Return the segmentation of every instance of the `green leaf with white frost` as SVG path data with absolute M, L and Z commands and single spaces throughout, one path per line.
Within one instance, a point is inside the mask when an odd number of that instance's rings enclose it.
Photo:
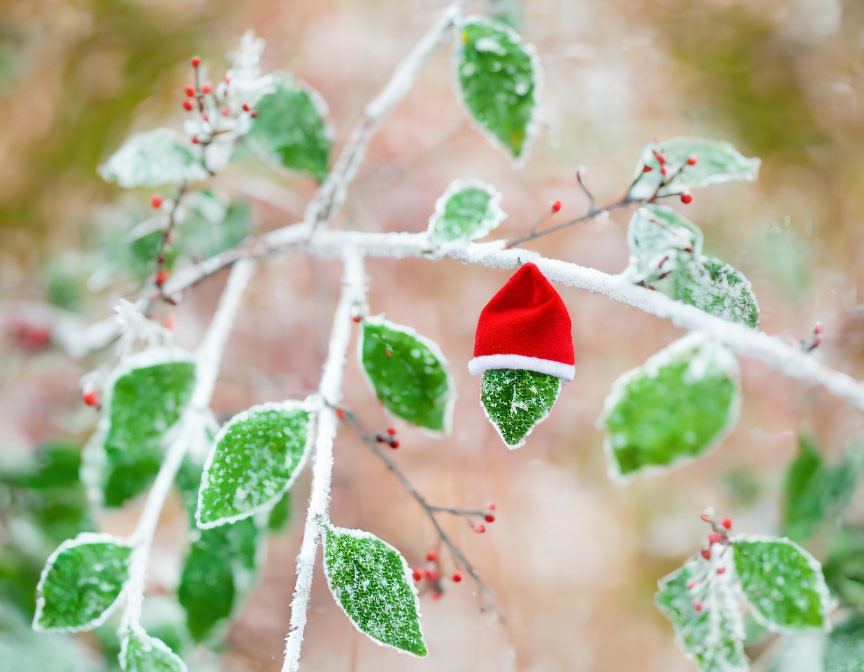
M 687 655 L 697 663 L 701 672 L 747 672 L 749 665 L 744 652 L 743 642 L 745 634 L 737 592 L 729 573 L 718 574 L 713 563 L 694 559 L 660 581 L 655 603 L 660 611 L 670 620 L 676 635 L 676 643 Z M 702 608 L 698 612 L 694 606 L 698 602 Z
M 442 196 L 436 201 L 435 211 L 429 221 L 429 234 L 434 239 L 447 242 L 458 241 L 471 241 L 485 236 L 498 227 L 506 216 L 500 208 L 501 196 L 493 186 L 476 180 L 462 181 L 458 180 L 451 183 Z
M 759 321 L 759 308 L 749 282 L 742 273 L 719 259 L 708 257 L 697 257 L 684 251 L 672 251 L 662 269 L 664 273 L 668 271 L 667 276 L 654 282 L 654 287 L 671 298 L 696 307 L 708 313 L 732 322 L 740 323 L 755 328 Z
M 102 428 L 105 432 L 104 447 L 106 461 L 103 481 L 105 505 L 118 506 L 144 489 L 159 470 L 170 431 L 181 417 L 192 396 L 195 380 L 195 364 L 191 361 L 182 359 L 170 352 L 156 351 L 142 353 L 127 360 L 107 381 Z
M 420 622 L 419 601 L 407 562 L 394 547 L 369 533 L 361 531 L 328 526 L 324 543 L 324 566 L 328 585 L 335 599 L 358 630 L 380 644 L 401 650 L 412 655 L 423 657 L 427 652 Z
M 694 188 L 730 181 L 754 181 L 758 175 L 760 159 L 743 157 L 730 143 L 696 138 L 677 137 L 658 143 L 650 143 L 644 148 L 634 175 L 635 183 L 628 194 L 631 200 L 642 200 L 650 198 L 664 179 L 675 176 L 670 182 L 659 190 L 658 196 L 686 192 Z M 665 159 L 666 177 L 661 174 L 661 166 L 653 152 L 659 152 Z M 693 156 L 697 161 L 695 165 L 686 165 L 686 160 Z M 644 174 L 643 168 L 646 164 L 653 170 Z
M 182 215 L 177 225 L 175 244 L 183 254 L 194 260 L 204 260 L 236 246 L 255 228 L 250 205 L 247 201 L 236 200 L 226 204 L 209 190 L 189 193 L 182 201 Z
M 503 24 L 478 16 L 471 16 L 462 25 L 461 40 L 455 55 L 456 71 L 464 102 L 469 112 L 485 132 L 499 143 L 516 159 L 524 157 L 536 115 L 539 71 L 539 63 L 533 46 L 522 42 L 518 34 Z
M 149 636 L 145 631 L 138 626 L 134 626 L 124 637 L 120 655 L 120 662 L 123 672 L 186 672 L 187 666 L 166 644 L 157 638 Z
M 487 417 L 496 429 L 504 442 L 511 449 L 521 447 L 534 427 L 547 417 L 561 390 L 562 380 L 556 376 L 527 370 L 502 369 L 483 371 L 481 387 L 481 402 Z
M 446 360 L 436 343 L 419 335 L 412 329 L 391 322 L 375 316 L 364 321 L 358 345 L 358 355 L 369 384 L 384 407 L 396 416 L 421 427 L 442 434 L 449 434 L 456 394 Z
M 830 625 L 828 618 L 830 598 L 820 564 L 813 556 L 796 544 L 786 539 L 742 536 L 734 539 L 732 547 L 734 566 L 745 598 L 755 618 L 772 631 L 785 632 L 813 628 L 828 629 Z
M 864 619 L 859 615 L 834 628 L 826 641 L 823 659 L 823 672 L 864 672 Z
M 310 413 L 301 403 L 285 402 L 255 406 L 233 418 L 219 431 L 202 476 L 196 520 L 200 528 L 209 528 L 239 520 L 260 511 L 269 510 L 288 490 L 305 463 L 312 440 L 312 425 Z
M 170 129 L 160 128 L 152 131 L 132 135 L 98 170 L 102 178 L 125 188 L 144 187 L 153 188 L 161 186 L 205 179 L 208 175 L 201 161 L 200 151 L 182 140 Z
M 121 539 L 103 534 L 83 533 L 61 544 L 48 559 L 37 587 L 36 608 L 33 625 L 35 629 L 46 631 L 76 631 L 94 629 L 108 617 L 118 601 L 128 577 L 132 548 Z
M 649 204 L 641 207 L 633 214 L 629 224 L 627 237 L 630 254 L 630 265 L 635 271 L 634 281 L 642 281 L 649 285 L 668 270 L 669 252 L 676 251 L 686 252 L 697 257 L 701 255 L 703 242 L 702 232 L 695 224 L 673 209 L 662 205 Z
M 332 142 L 332 131 L 327 123 L 328 108 L 319 93 L 306 83 L 286 73 L 275 73 L 276 90 L 263 96 L 256 105 L 259 114 L 246 138 L 253 150 L 284 167 L 305 172 L 321 182 L 327 174 L 329 157 Z
M 718 442 L 735 423 L 740 405 L 739 374 L 737 360 L 729 350 L 700 333 L 692 333 L 649 358 L 644 365 L 625 374 L 616 381 L 607 397 L 599 424 L 607 433 L 604 445 L 612 476 L 632 476 L 645 469 L 671 466 L 681 461 L 697 457 L 705 453 Z

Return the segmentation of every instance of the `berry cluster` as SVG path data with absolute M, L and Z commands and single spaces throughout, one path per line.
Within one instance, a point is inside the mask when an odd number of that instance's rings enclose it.
M 728 517 L 716 522 L 710 512 L 701 514 L 701 519 L 710 525 L 712 530 L 707 537 L 708 543 L 707 547 L 701 549 L 700 554 L 701 558 L 706 561 L 710 561 L 718 555 L 722 555 L 731 542 L 729 533 L 732 527 L 732 520 Z M 694 578 L 687 585 L 688 590 L 695 591 L 699 588 L 699 582 Z M 693 607 L 696 612 L 703 612 L 704 606 L 700 600 L 693 601 Z M 714 570 L 718 576 L 725 574 L 727 570 L 725 566 L 720 565 Z
M 663 178 L 654 195 L 649 201 L 655 200 L 661 188 L 671 183 L 674 178 L 681 174 L 687 166 L 693 167 L 698 163 L 698 159 L 694 156 L 689 156 L 684 163 L 675 170 L 670 172 L 667 166 L 668 162 L 665 156 L 658 149 L 652 149 L 652 153 L 657 162 L 660 166 L 660 173 Z M 681 202 L 685 204 L 690 204 L 693 199 L 692 195 L 688 193 L 682 193 L 680 197 Z M 653 167 L 646 164 L 642 167 L 642 174 L 653 172 Z

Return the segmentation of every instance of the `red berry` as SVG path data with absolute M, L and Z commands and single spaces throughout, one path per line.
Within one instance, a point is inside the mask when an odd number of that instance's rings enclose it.
M 661 175 L 665 177 L 667 175 L 667 171 L 665 167 L 661 167 L 660 171 Z
M 488 501 L 486 508 L 493 511 L 496 509 L 496 505 L 495 502 L 491 501 L 489 503 Z
M 198 136 L 192 136 L 191 140 L 192 144 L 199 144 L 200 141 L 199 140 Z
M 185 100 L 184 100 L 182 105 L 183 105 L 184 110 L 188 111 L 192 111 L 193 109 L 193 104 L 191 100 L 187 99 Z
M 423 576 L 423 572 L 419 569 L 415 568 L 412 573 L 413 580 L 416 582 L 421 580 Z
M 716 571 L 717 574 L 720 575 L 725 574 L 726 570 L 726 568 L 724 567 L 718 567 Z
M 155 281 L 156 285 L 159 286 L 163 285 L 168 278 L 169 272 L 163 269 L 158 272 L 156 276 Z
M 253 109 L 250 114 L 252 118 L 257 118 L 259 114 L 259 113 L 257 109 Z
M 452 580 L 456 583 L 461 582 L 462 578 L 462 574 L 458 572 L 454 572 L 452 576 Z
M 701 557 L 706 560 L 710 560 L 711 556 L 711 552 L 710 549 L 702 549 L 701 552 Z
M 823 328 L 820 321 L 817 321 L 814 327 L 813 333 L 817 335 L 821 335 L 823 332 Z
M 685 204 L 689 204 L 692 202 L 693 198 L 691 194 L 682 194 L 680 198 L 681 202 Z
M 713 532 L 708 535 L 708 539 L 709 543 L 713 544 L 718 543 L 722 540 L 722 536 L 719 533 Z
M 386 433 L 391 436 L 395 436 L 396 434 L 396 429 L 391 427 L 386 429 Z
M 152 207 L 157 209 L 161 207 L 163 200 L 161 196 L 155 193 L 151 198 L 151 203 Z
M 211 93 L 212 89 L 211 83 L 207 82 L 202 85 L 201 90 L 203 94 L 207 94 Z
M 731 529 L 732 525 L 732 520 L 729 518 L 725 518 L 721 521 L 721 525 L 728 530 Z
M 483 533 L 487 530 L 486 529 L 484 525 L 479 523 L 474 525 L 473 526 L 472 528 L 475 533 Z
M 390 443 L 390 447 L 395 450 L 396 449 L 398 449 L 400 445 L 399 441 L 395 440 L 392 440 Z
M 83 394 L 82 397 L 85 404 L 89 406 L 98 406 L 99 404 L 98 393 L 95 391 L 90 391 Z
M 689 156 L 686 162 L 688 166 L 693 166 L 697 164 L 697 158 L 694 156 Z
M 666 158 L 661 154 L 658 151 L 654 150 L 653 153 L 657 161 L 661 166 L 665 164 L 666 162 Z
M 696 612 L 701 612 L 703 608 L 703 606 L 701 602 L 697 602 L 693 605 Z
M 185 85 L 184 89 L 186 96 L 191 97 L 195 96 L 195 90 L 193 86 L 191 85 Z
M 204 121 L 209 121 L 209 115 L 206 113 L 202 113 L 201 116 Z
M 434 569 L 427 569 L 425 573 L 426 577 L 429 581 L 434 583 L 440 578 L 438 572 Z
M 243 104 L 242 108 L 244 112 L 249 112 L 251 108 L 250 107 L 248 104 Z
M 493 523 L 495 520 L 495 516 L 491 514 L 487 514 L 485 517 L 485 521 L 488 523 Z
M 360 322 L 362 318 L 361 317 L 360 315 L 356 315 L 352 317 L 353 322 L 358 323 Z
M 702 521 L 706 522 L 710 522 L 712 518 L 709 514 L 705 513 L 702 513 L 700 517 Z
M 196 68 L 200 66 L 201 60 L 198 56 L 196 56 L 191 59 L 191 62 L 192 66 Z
M 688 582 L 687 587 L 690 590 L 694 589 L 698 583 L 695 579 Z
M 427 552 L 425 557 L 428 562 L 433 562 L 437 561 L 437 553 L 433 550 L 431 550 Z
M 436 590 L 431 593 L 431 595 L 432 599 L 437 601 L 441 598 L 443 594 L 442 591 Z
M 221 111 L 222 116 L 224 117 L 228 117 L 229 115 L 229 111 L 227 108 L 223 108 Z
M 652 167 L 648 165 L 644 165 L 643 168 L 643 173 L 648 173 L 653 171 L 653 169 Z
M 562 204 L 560 200 L 555 200 L 557 201 L 554 201 L 551 207 L 551 211 L 552 213 L 556 213 L 560 211 L 562 206 Z
M 338 409 L 335 409 L 335 413 L 338 419 L 340 420 L 344 420 L 345 418 L 345 413 L 344 409 L 340 408 L 336 408 Z

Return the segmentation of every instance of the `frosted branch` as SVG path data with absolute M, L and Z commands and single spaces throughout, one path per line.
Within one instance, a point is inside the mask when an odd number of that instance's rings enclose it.
M 283 672 L 296 672 L 299 668 L 301 648 L 306 621 L 317 550 L 324 530 L 329 521 L 328 511 L 333 461 L 332 449 L 338 422 L 333 406 L 340 402 L 341 388 L 351 331 L 351 317 L 353 306 L 365 302 L 365 280 L 361 254 L 349 247 L 344 250 L 343 287 L 334 317 L 327 357 L 323 370 L 318 392 L 318 406 L 314 464 L 311 491 L 301 547 L 297 559 L 296 583 L 291 608 L 290 628 L 286 640 Z

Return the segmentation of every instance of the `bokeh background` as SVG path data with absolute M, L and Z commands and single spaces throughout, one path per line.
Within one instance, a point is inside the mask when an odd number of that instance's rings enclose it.
M 704 229 L 706 251 L 742 270 L 753 283 L 766 332 L 804 339 L 821 319 L 826 336 L 815 356 L 858 377 L 864 376 L 864 226 L 864 5 L 854 0 L 533 0 L 500 4 L 538 51 L 545 70 L 542 97 L 543 129 L 524 168 L 515 168 L 473 128 L 456 96 L 448 48 L 442 50 L 380 129 L 335 226 L 379 231 L 424 230 L 435 200 L 453 178 L 475 177 L 497 184 L 508 216 L 498 233 L 518 236 L 557 198 L 565 215 L 580 215 L 587 203 L 573 181 L 576 167 L 583 164 L 599 203 L 616 200 L 626 188 L 641 148 L 648 139 L 687 135 L 724 139 L 763 161 L 759 182 L 699 190 L 685 212 Z M 347 402 L 371 428 L 396 424 L 402 447 L 393 455 L 421 492 L 437 503 L 472 508 L 494 499 L 499 519 L 481 536 L 461 520 L 444 518 L 447 529 L 494 589 L 507 619 L 504 625 L 480 611 L 473 583 L 447 584 L 441 600 L 423 599 L 423 623 L 431 655 L 421 662 L 378 647 L 355 631 L 316 577 L 303 657 L 305 670 L 592 671 L 684 672 L 693 668 L 674 646 L 671 628 L 652 604 L 656 581 L 697 550 L 706 530 L 698 515 L 708 505 L 734 518 L 737 530 L 775 534 L 781 525 L 780 490 L 784 468 L 797 452 L 797 432 L 810 432 L 829 459 L 836 460 L 861 431 L 861 415 L 820 390 L 808 389 L 755 361 L 743 360 L 743 407 L 738 427 L 714 452 L 695 463 L 621 487 L 609 480 L 596 421 L 613 380 L 680 335 L 670 324 L 587 292 L 561 290 L 573 318 L 578 377 L 566 386 L 552 414 L 517 452 L 506 451 L 478 405 L 479 379 L 467 374 L 477 314 L 509 274 L 453 262 L 369 260 L 370 308 L 439 342 L 452 367 L 459 393 L 453 436 L 439 441 L 386 417 L 349 361 L 345 392 Z M 135 296 L 137 286 L 127 279 L 93 284 L 92 277 L 106 262 L 104 241 L 119 224 L 115 203 L 145 208 L 150 193 L 125 194 L 100 180 L 95 169 L 130 132 L 183 123 L 180 102 L 194 52 L 220 72 L 226 52 L 248 27 L 268 40 L 264 66 L 289 70 L 318 88 L 329 105 L 338 148 L 395 65 L 445 5 L 427 0 L 250 0 L 246 2 L 146 0 L 6 0 L 0 10 L 0 272 L 0 466 L 20 465 L 45 442 L 85 443 L 97 416 L 80 402 L 79 377 L 100 363 L 98 355 L 73 360 L 57 343 L 110 313 L 118 298 Z M 305 395 L 316 388 L 338 286 L 337 266 L 301 255 L 270 260 L 261 267 L 248 293 L 227 352 L 212 408 L 224 419 L 256 402 Z M 271 541 L 257 584 L 218 649 L 184 652 L 194 670 L 276 670 L 280 663 L 309 484 L 307 471 L 293 488 L 293 522 Z M 436 540 L 419 507 L 356 438 L 346 431 L 337 439 L 332 521 L 368 530 L 397 546 L 414 566 Z M 32 585 L 50 544 L 6 519 L 0 527 L 0 570 L 3 646 L 65 651 L 66 638 L 27 633 Z M 316 184 L 289 173 L 220 176 L 217 187 L 252 198 L 259 232 L 297 220 Z M 625 212 L 532 243 L 542 253 L 616 273 L 627 264 Z M 149 592 L 170 602 L 184 549 L 186 522 L 178 497 L 165 510 L 149 577 Z M 192 349 L 201 337 L 225 278 L 224 272 L 189 292 L 178 307 L 159 306 L 156 317 L 172 319 L 178 343 Z M 100 637 L 84 634 L 51 664 L 50 670 L 105 670 Z M 98 528 L 123 534 L 133 528 L 141 501 L 97 517 Z M 864 524 L 861 497 L 843 514 L 847 524 Z M 828 543 L 816 537 L 809 547 L 822 558 Z

